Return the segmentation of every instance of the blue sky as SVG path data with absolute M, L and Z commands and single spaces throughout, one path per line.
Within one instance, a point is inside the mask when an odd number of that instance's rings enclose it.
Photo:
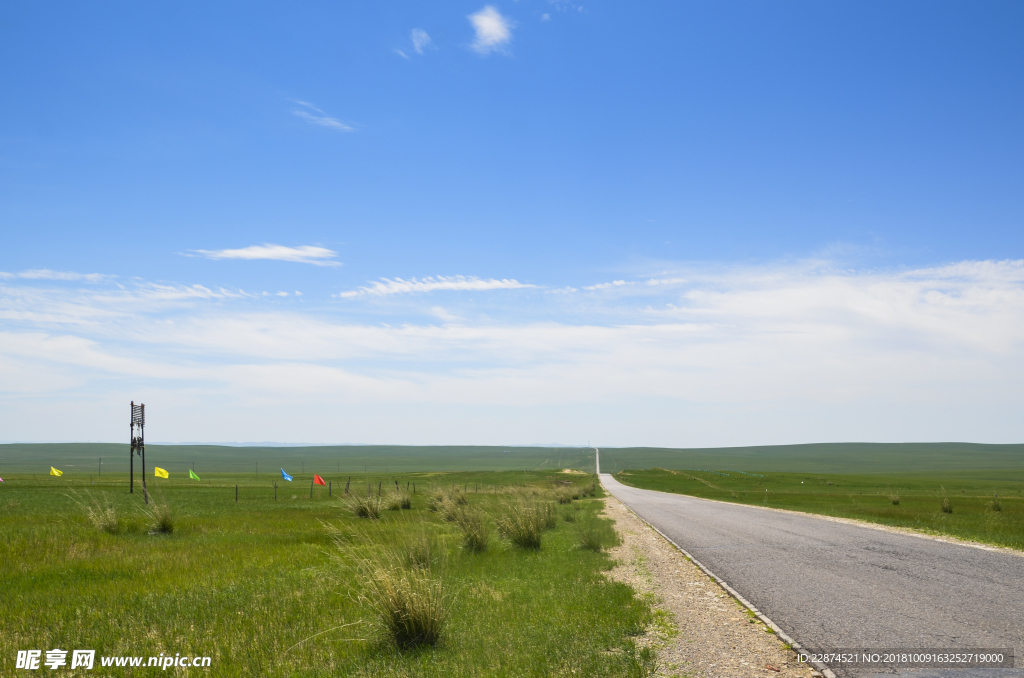
M 0 440 L 121 440 L 127 401 L 148 402 L 155 440 L 513 444 L 541 442 L 691 446 L 854 440 L 961 440 L 1019 443 L 1024 349 L 1024 89 L 1024 9 L 1018 3 L 880 2 L 602 3 L 524 0 L 495 3 L 4 3 L 0 16 Z

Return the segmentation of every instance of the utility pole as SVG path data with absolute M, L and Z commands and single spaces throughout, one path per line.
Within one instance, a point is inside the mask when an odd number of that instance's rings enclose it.
M 599 449 L 595 447 L 595 459 L 596 475 L 600 475 Z

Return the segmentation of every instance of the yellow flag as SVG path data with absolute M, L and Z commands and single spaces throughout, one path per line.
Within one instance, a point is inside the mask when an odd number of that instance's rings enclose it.
M 63 472 L 51 466 L 50 475 L 56 476 L 60 476 L 64 473 Z
M 159 467 L 155 467 L 155 476 L 158 477 L 165 478 L 165 479 L 169 478 L 169 474 L 166 470 Z

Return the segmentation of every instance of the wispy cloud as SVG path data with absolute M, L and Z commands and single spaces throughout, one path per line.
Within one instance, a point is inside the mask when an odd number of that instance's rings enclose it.
M 118 433 L 108 413 L 123 392 L 143 388 L 164 422 L 176 422 L 166 439 L 211 439 L 205 431 L 227 430 L 227 438 L 255 435 L 264 439 L 295 439 L 300 430 L 317 442 L 366 441 L 418 443 L 500 443 L 525 431 L 568 441 L 585 430 L 616 444 L 705 445 L 880 439 L 1015 441 L 1024 434 L 1017 412 L 1024 388 L 1024 261 L 969 261 L 908 270 L 852 270 L 819 262 L 677 270 L 650 279 L 672 284 L 611 285 L 623 294 L 534 294 L 520 296 L 505 315 L 479 313 L 464 296 L 438 307 L 436 297 L 413 298 L 414 314 L 387 316 L 373 304 L 373 321 L 289 298 L 204 287 L 128 281 L 127 288 L 60 285 L 10 278 L 0 283 L 0 426 L 10 438 L 32 438 L 40 411 L 66 404 L 73 426 L 60 437 L 112 439 Z M 385 280 L 355 292 L 360 296 L 451 289 L 494 289 L 524 285 L 513 280 L 437 278 Z M 613 299 L 611 310 L 593 304 Z
M 530 288 L 537 286 L 523 283 L 513 279 L 483 279 L 473 276 L 438 276 L 419 279 L 414 278 L 407 280 L 399 278 L 376 281 L 358 289 L 339 293 L 338 297 L 349 298 L 368 296 L 381 296 L 412 293 L 421 293 L 445 290 L 454 291 L 477 291 Z
M 330 260 L 337 256 L 336 252 L 326 248 L 315 246 L 306 246 L 290 247 L 272 244 L 265 244 L 236 249 L 208 250 L 191 250 L 192 253 L 211 259 L 275 260 L 311 264 L 321 266 L 341 266 L 340 262 Z
M 616 280 L 611 282 L 601 283 L 583 287 L 587 290 L 597 290 L 612 289 L 618 287 L 627 286 L 637 284 L 634 282 L 628 282 L 624 280 Z
M 4 272 L 0 271 L 0 279 L 19 279 L 42 280 L 82 281 L 92 283 L 98 283 L 117 277 L 112 275 L 93 273 L 89 274 L 85 274 L 74 272 L 60 271 L 56 271 L 45 269 L 33 269 L 15 273 Z
M 310 103 L 296 100 L 295 103 L 305 108 L 294 109 L 293 114 L 313 124 L 338 130 L 348 132 L 354 131 L 354 127 L 326 114 L 323 110 Z
M 468 16 L 475 32 L 475 38 L 470 47 L 479 54 L 486 55 L 496 51 L 505 52 L 512 39 L 512 29 L 516 24 L 510 19 L 500 14 L 495 7 L 488 5 L 477 12 Z
M 414 50 L 419 54 L 423 54 L 425 49 L 432 46 L 432 38 L 422 29 L 416 28 L 411 30 L 410 37 Z

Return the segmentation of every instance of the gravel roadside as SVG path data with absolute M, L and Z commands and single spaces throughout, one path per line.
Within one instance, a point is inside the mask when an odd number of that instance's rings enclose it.
M 603 515 L 614 520 L 623 544 L 609 551 L 617 564 L 608 574 L 612 579 L 628 584 L 643 595 L 651 596 L 657 611 L 657 621 L 639 643 L 654 646 L 658 652 L 658 675 L 709 678 L 748 678 L 752 676 L 784 676 L 788 678 L 808 678 L 821 675 L 797 661 L 796 653 L 789 649 L 760 622 L 752 623 L 745 609 L 660 535 L 638 518 L 614 497 L 606 497 Z

